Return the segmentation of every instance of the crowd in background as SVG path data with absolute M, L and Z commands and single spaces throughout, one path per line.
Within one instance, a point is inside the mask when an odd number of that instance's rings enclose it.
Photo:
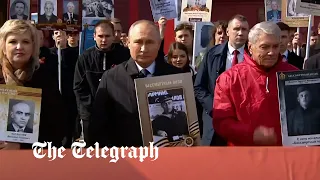
M 201 145 L 206 146 L 249 145 L 281 145 L 280 119 L 276 83 L 276 71 L 282 71 L 312 69 L 319 69 L 320 46 L 317 32 L 312 32 L 310 39 L 310 57 L 304 62 L 306 51 L 305 45 L 301 44 L 301 35 L 284 23 L 262 22 L 257 24 L 251 29 L 245 16 L 236 15 L 227 21 L 223 20 L 215 21 L 212 33 L 212 41 L 196 60 L 195 67 L 191 64 L 193 49 L 194 34 L 192 25 L 185 23 L 179 24 L 175 29 L 175 41 L 170 46 L 167 54 L 164 53 L 164 36 L 167 22 L 165 18 L 160 19 L 156 27 L 152 21 L 140 20 L 132 24 L 128 32 L 123 32 L 120 19 L 115 18 L 110 20 L 102 20 L 95 25 L 94 34 L 95 46 L 88 49 L 79 55 L 79 34 L 61 31 L 52 31 L 53 48 L 49 48 L 45 46 L 50 40 L 44 39 L 43 31 L 36 30 L 34 26 L 22 20 L 9 20 L 0 28 L 0 57 L 1 67 L 0 80 L 1 84 L 24 86 L 42 89 L 41 117 L 39 141 L 53 142 L 55 146 L 71 147 L 72 142 L 77 141 L 83 137 L 88 146 L 97 142 L 106 146 L 142 146 L 142 140 L 139 116 L 135 94 L 133 79 L 147 77 L 189 72 L 193 75 L 196 104 L 201 134 Z M 19 149 L 30 148 L 32 145 L 6 142 L 0 142 L 0 149 Z M 61 65 L 62 87 L 60 92 L 58 86 L 58 48 L 60 48 L 62 61 Z M 299 54 L 296 47 L 301 47 Z

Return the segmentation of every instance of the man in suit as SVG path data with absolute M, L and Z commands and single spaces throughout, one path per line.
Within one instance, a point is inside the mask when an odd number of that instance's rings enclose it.
M 67 12 L 63 14 L 63 22 L 69 24 L 77 24 L 78 20 L 78 15 L 74 13 L 75 9 L 75 6 L 73 2 L 69 2 L 67 5 L 68 12 L 67 10 Z
M 93 107 L 92 119 L 89 126 L 89 133 L 90 145 L 98 142 L 100 146 L 114 146 L 118 147 L 125 146 L 143 146 L 143 141 L 141 131 L 134 79 L 147 77 L 158 76 L 180 73 L 181 70 L 165 62 L 163 58 L 157 57 L 161 43 L 161 39 L 159 29 L 155 26 L 153 22 L 146 20 L 139 20 L 131 25 L 129 30 L 128 45 L 131 57 L 128 61 L 124 62 L 105 72 L 102 77 L 96 95 Z
M 29 105 L 27 103 L 23 102 L 20 102 L 12 106 L 11 110 L 9 115 L 10 115 L 11 122 L 7 127 L 7 131 L 20 132 L 29 133 L 33 133 L 33 129 L 27 127 L 27 125 L 30 119 L 31 115 L 31 109 Z
M 46 0 L 44 7 L 44 11 L 45 13 L 39 16 L 38 21 L 39 24 L 46 24 L 57 23 L 58 18 L 57 17 L 57 16 L 53 14 L 54 9 L 54 5 L 53 2 L 48 0 L 47 2 Z
M 289 35 L 290 27 L 286 24 L 282 22 L 278 22 L 277 24 L 278 26 L 281 30 L 280 48 L 280 53 L 282 54 L 283 58 L 283 60 L 288 62 L 290 64 L 302 70 L 304 61 L 302 57 L 298 56 L 293 52 L 290 52 L 288 49 L 288 44 L 290 40 Z
M 267 14 L 267 21 L 270 21 L 277 22 L 281 21 L 281 11 L 277 9 L 279 8 L 278 1 L 276 0 L 272 0 L 271 3 L 271 9 L 273 10 L 268 11 Z
M 11 19 L 15 19 L 26 20 L 28 19 L 28 16 L 24 14 L 24 12 L 26 8 L 26 3 L 22 0 L 18 0 L 16 1 L 12 4 L 13 8 L 14 6 L 15 14 L 11 16 Z
M 221 73 L 228 69 L 232 66 L 243 61 L 244 52 L 246 47 L 245 45 L 248 39 L 249 25 L 245 16 L 240 15 L 236 15 L 229 21 L 227 30 L 227 34 L 230 40 L 226 42 L 213 47 L 206 53 L 200 65 L 196 78 L 194 85 L 195 95 L 198 100 L 202 105 L 204 109 L 202 118 L 203 120 L 203 126 L 202 145 L 208 146 L 209 145 L 226 145 L 226 141 L 222 140 L 218 135 L 214 133 L 212 122 L 213 96 L 215 85 L 216 80 Z

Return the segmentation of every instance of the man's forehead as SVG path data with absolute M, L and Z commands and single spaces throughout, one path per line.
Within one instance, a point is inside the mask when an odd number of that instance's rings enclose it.
M 30 109 L 29 105 L 28 105 L 24 103 L 19 103 L 15 105 L 14 104 L 13 109 L 17 111 L 18 110 L 22 111 L 21 110 L 27 111 L 31 110 Z

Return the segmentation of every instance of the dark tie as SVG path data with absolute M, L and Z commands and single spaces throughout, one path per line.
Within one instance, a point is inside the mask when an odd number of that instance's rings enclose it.
M 142 69 L 141 72 L 144 78 L 145 77 L 146 77 L 150 74 L 152 74 L 146 69 Z
M 234 66 L 234 65 L 238 64 L 238 59 L 237 54 L 238 56 L 239 52 L 238 50 L 234 50 L 233 53 L 234 56 L 232 62 L 232 66 Z

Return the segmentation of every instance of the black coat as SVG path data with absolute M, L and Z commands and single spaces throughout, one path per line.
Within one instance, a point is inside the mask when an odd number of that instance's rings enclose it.
M 83 128 L 85 139 L 87 139 L 87 134 L 88 126 L 91 115 L 93 102 L 94 102 L 96 92 L 100 82 L 102 76 L 104 72 L 114 66 L 126 61 L 130 58 L 130 53 L 128 48 L 124 47 L 118 43 L 112 45 L 111 50 L 107 52 L 101 51 L 96 47 L 90 48 L 80 55 L 76 64 L 74 77 L 73 88 L 76 98 L 80 117 L 83 121 Z M 105 70 L 104 67 L 104 55 L 106 60 L 105 63 Z
M 301 71 L 303 68 L 304 61 L 302 57 L 298 56 L 293 52 L 289 52 L 288 55 L 288 63 L 300 69 Z
M 207 114 L 212 117 L 213 101 L 213 97 L 216 81 L 219 75 L 225 71 L 227 55 L 228 47 L 228 42 L 225 42 L 225 43 L 215 46 L 208 50 L 208 51 L 205 55 L 197 73 L 194 85 L 195 95 L 198 100 L 202 105 Z
M 25 83 L 24 85 L 25 87 L 38 88 L 42 89 L 41 112 L 40 117 L 39 138 L 38 142 L 52 142 L 53 146 L 59 147 L 62 145 L 62 141 L 66 134 L 66 121 L 67 123 L 66 109 L 56 83 L 56 81 L 51 78 L 53 76 L 48 75 L 46 69 L 42 67 L 35 71 L 31 81 Z M 32 144 L 21 144 L 21 149 L 31 149 Z
M 320 53 L 317 54 L 311 57 L 306 60 L 304 69 L 307 70 L 320 69 Z
M 124 146 L 143 146 L 137 101 L 134 80 L 139 74 L 138 69 L 133 59 L 131 59 L 115 67 L 104 73 L 97 92 L 94 104 L 92 119 L 89 126 L 90 144 L 97 142 L 99 142 L 100 146 L 115 146 L 119 147 Z M 181 70 L 173 66 L 166 63 L 162 60 L 158 59 L 156 62 L 154 76 L 157 76 L 181 73 Z

